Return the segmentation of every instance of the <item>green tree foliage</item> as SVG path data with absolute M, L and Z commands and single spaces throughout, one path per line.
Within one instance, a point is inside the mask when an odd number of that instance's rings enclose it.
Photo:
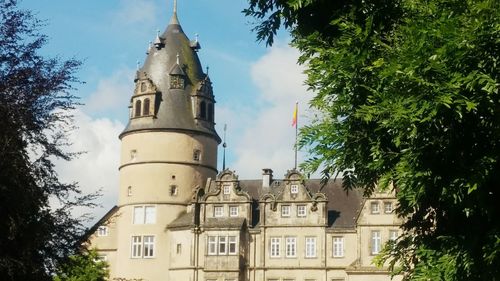
M 310 105 L 318 112 L 312 124 L 302 128 L 300 146 L 308 148 L 312 156 L 303 166 L 309 170 L 322 169 L 323 176 L 330 177 L 341 171 L 346 188 L 363 187 L 368 196 L 378 184 L 382 187 L 395 189 L 399 203 L 397 214 L 404 219 L 404 233 L 395 247 L 388 247 L 379 263 L 388 260 L 396 273 L 402 273 L 407 280 L 500 280 L 500 78 L 500 3 L 496 0 L 368 0 L 361 1 L 296 0 L 249 0 L 249 8 L 243 12 L 259 20 L 256 27 L 258 39 L 271 44 L 278 28 L 283 25 L 291 31 L 294 46 L 301 51 L 300 62 L 307 66 L 307 84 L 315 95 Z
M 48 39 L 37 31 L 44 25 L 28 11 L 18 9 L 16 0 L 0 0 L 0 248 L 0 280 L 49 280 L 57 262 L 65 258 L 79 246 L 78 241 L 84 230 L 81 220 L 73 218 L 70 213 L 73 207 L 88 205 L 94 195 L 82 195 L 76 184 L 60 182 L 54 169 L 53 160 L 58 158 L 69 160 L 75 155 L 63 151 L 66 143 L 64 136 L 71 124 L 70 110 L 75 104 L 75 99 L 69 92 L 77 81 L 73 74 L 80 65 L 79 61 L 43 57 L 38 53 Z
M 91 250 L 77 255 L 70 256 L 68 260 L 60 265 L 57 271 L 57 274 L 54 276 L 53 281 L 103 281 L 107 280 L 108 276 L 108 264 L 104 261 L 99 260 L 99 256 L 95 250 Z

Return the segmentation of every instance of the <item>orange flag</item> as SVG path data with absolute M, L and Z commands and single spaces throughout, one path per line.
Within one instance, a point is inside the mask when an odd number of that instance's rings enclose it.
M 293 114 L 292 127 L 293 127 L 297 125 L 297 121 L 298 107 L 298 102 L 296 102 L 295 109 Z

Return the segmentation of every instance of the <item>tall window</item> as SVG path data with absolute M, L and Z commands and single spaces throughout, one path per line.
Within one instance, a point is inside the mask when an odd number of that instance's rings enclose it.
M 306 211 L 306 205 L 297 205 L 297 216 L 300 217 L 306 217 L 307 212 Z
M 134 212 L 133 223 L 136 224 L 154 224 L 156 221 L 156 207 L 154 206 L 137 206 L 135 207 L 134 208 Z
M 343 257 L 344 255 L 344 238 L 342 237 L 333 237 L 333 257 Z
M 214 107 L 212 103 L 209 103 L 208 106 L 208 118 L 207 118 L 208 120 L 213 122 L 214 118 Z
M 223 194 L 227 195 L 230 194 L 231 186 L 229 185 L 223 185 Z
M 286 246 L 285 244 L 286 252 L 286 257 L 296 257 L 296 237 L 286 237 Z
M 141 107 L 142 105 L 141 100 L 137 100 L 135 106 L 136 104 L 135 109 L 135 117 L 140 117 L 141 115 Z
M 169 190 L 170 196 L 177 196 L 178 192 L 178 189 L 176 185 L 171 185 L 170 188 L 170 192 Z
M 280 257 L 280 250 L 281 238 L 279 237 L 271 237 L 270 246 L 270 257 Z
M 236 236 L 228 236 L 228 240 L 229 244 L 228 249 L 228 254 L 236 254 L 237 252 L 237 241 Z
M 379 214 L 380 212 L 380 207 L 378 202 L 372 202 L 370 206 L 371 213 L 374 214 Z
M 150 113 L 150 99 L 146 99 L 144 100 L 143 109 L 143 115 L 149 115 Z
M 307 258 L 312 258 L 316 257 L 316 237 L 306 237 L 305 244 L 306 248 L 305 255 Z
M 208 255 L 216 255 L 217 253 L 217 237 L 215 236 L 209 236 L 208 239 Z
M 127 194 L 128 196 L 132 196 L 132 187 L 130 186 L 128 186 L 127 190 Z
M 196 161 L 200 161 L 201 151 L 197 149 L 196 148 L 193 152 L 193 160 Z
M 289 205 L 282 205 L 281 208 L 281 216 L 284 217 L 290 217 L 291 210 L 291 206 Z
M 206 105 L 205 101 L 201 101 L 200 104 L 200 118 L 205 119 L 206 119 Z
M 147 235 L 145 236 L 132 236 L 131 245 L 131 257 L 134 258 L 153 258 L 155 254 L 155 237 L 151 235 Z
M 225 236 L 219 236 L 219 239 L 218 244 L 219 242 L 218 249 L 218 253 L 219 255 L 223 255 L 227 254 L 227 237 Z
M 222 206 L 214 206 L 214 217 L 223 217 L 224 209 L 224 207 Z
M 371 234 L 371 253 L 373 254 L 377 254 L 380 252 L 381 248 L 381 238 L 380 231 L 372 231 Z

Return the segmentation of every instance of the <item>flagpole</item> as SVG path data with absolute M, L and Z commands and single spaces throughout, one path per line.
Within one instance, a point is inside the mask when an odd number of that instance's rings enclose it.
M 295 163 L 294 168 L 296 171 L 297 167 L 297 159 L 298 141 L 298 102 L 296 102 L 296 109 L 295 107 L 296 114 L 295 119 L 296 117 L 295 126 L 295 159 Z

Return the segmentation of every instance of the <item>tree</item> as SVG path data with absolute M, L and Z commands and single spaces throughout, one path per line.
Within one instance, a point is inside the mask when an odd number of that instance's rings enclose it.
M 300 145 L 307 148 L 312 155 L 302 167 L 312 172 L 322 167 L 322 175 L 326 178 L 342 173 L 345 188 L 363 187 L 367 196 L 378 186 L 382 188 L 394 188 L 399 203 L 396 212 L 404 221 L 404 233 L 393 247 L 387 247 L 379 263 L 389 260 L 395 273 L 403 273 L 405 280 L 500 280 L 500 173 L 500 71 L 500 11 L 497 0 L 366 0 L 362 1 L 292 0 L 249 0 L 249 6 L 243 13 L 259 20 L 256 26 L 257 38 L 271 44 L 278 29 L 283 26 L 292 32 L 292 44 L 301 51 L 300 62 L 307 66 L 307 85 L 315 94 L 310 106 L 318 111 L 312 123 L 302 129 Z
M 55 276 L 54 275 L 53 281 L 103 281 L 107 280 L 108 276 L 108 265 L 105 261 L 99 260 L 99 256 L 95 250 L 90 250 L 90 251 L 71 256 L 69 258 L 66 262 L 60 265 Z
M 70 111 L 76 104 L 75 97 L 70 94 L 74 84 L 79 82 L 73 74 L 80 65 L 79 61 L 72 59 L 46 58 L 38 53 L 47 41 L 47 37 L 38 32 L 44 23 L 35 18 L 30 11 L 18 9 L 16 0 L 0 0 L 0 222 L 0 275 L 2 280 L 50 280 L 56 264 L 75 251 L 79 245 L 79 239 L 84 229 L 81 218 L 72 218 L 71 211 L 74 207 L 93 205 L 90 201 L 95 195 L 83 195 L 75 183 L 60 183 L 54 168 L 53 160 L 57 158 L 69 160 L 76 155 L 65 151 L 66 141 L 64 136 L 71 127 L 72 120 Z

